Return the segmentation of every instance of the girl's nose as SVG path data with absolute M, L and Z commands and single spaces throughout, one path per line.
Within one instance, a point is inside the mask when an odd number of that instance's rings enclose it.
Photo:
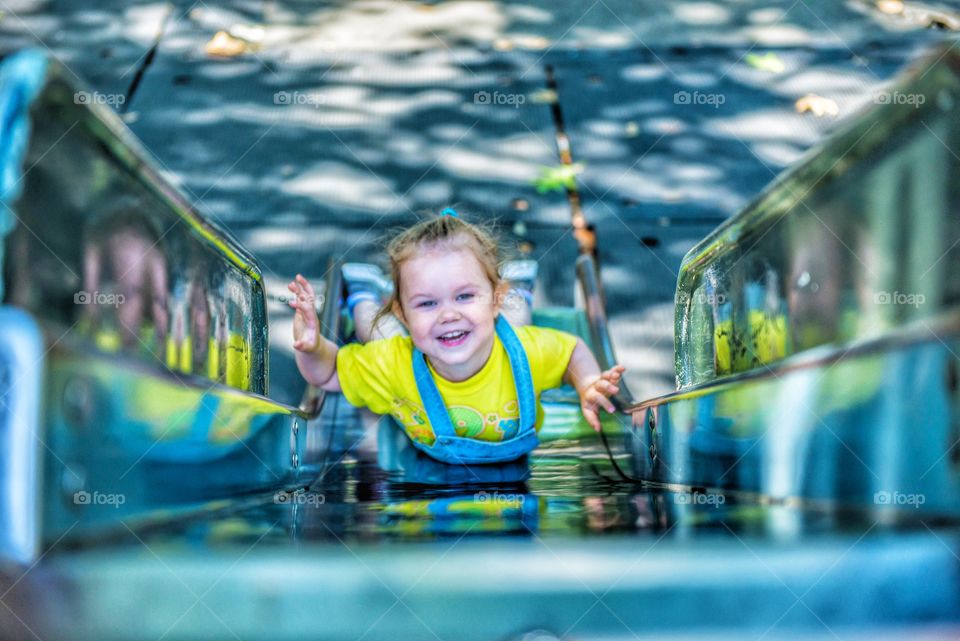
M 447 322 L 452 321 L 459 320 L 460 316 L 460 312 L 456 308 L 452 306 L 445 306 L 443 310 L 441 310 L 441 314 L 440 318 L 441 322 Z

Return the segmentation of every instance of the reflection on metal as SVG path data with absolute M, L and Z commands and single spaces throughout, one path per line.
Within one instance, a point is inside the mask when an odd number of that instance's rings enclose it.
M 35 100 L 16 104 L 29 124 L 26 153 L 21 162 L 6 162 L 4 171 L 16 175 L 20 194 L 11 205 L 18 221 L 7 238 L 3 277 L 6 302 L 32 312 L 40 321 L 93 345 L 101 352 L 133 356 L 148 364 L 261 394 L 267 393 L 267 336 L 264 294 L 259 270 L 246 252 L 223 230 L 203 218 L 149 165 L 148 156 L 110 108 L 81 99 L 85 95 L 70 83 L 59 64 L 35 67 L 31 81 L 43 86 Z M 16 88 L 6 84 L 1 91 L 3 105 L 9 105 Z M 3 130 L 0 141 L 14 134 Z M 4 61 L 3 70 L 18 59 Z
M 0 307 L 0 453 L 0 525 L 0 558 L 23 562 L 30 561 L 39 551 L 39 506 L 35 500 L 39 486 L 41 441 L 36 436 L 40 429 L 40 396 L 41 376 L 44 358 L 43 343 L 39 329 L 33 319 L 21 311 L 7 307 Z
M 753 204 L 718 228 L 686 255 L 681 268 L 676 299 L 676 368 L 678 387 L 683 389 L 735 373 L 761 368 L 796 353 L 820 346 L 878 337 L 891 330 L 935 315 L 960 303 L 960 281 L 950 276 L 960 272 L 960 247 L 954 242 L 960 235 L 960 164 L 953 150 L 960 149 L 960 129 L 957 125 L 956 106 L 960 98 L 960 52 L 939 50 L 895 87 L 874 100 L 878 104 L 811 153 L 805 161 L 776 180 Z
M 633 430 L 626 436 L 638 476 L 649 481 L 757 492 L 764 500 L 822 500 L 862 506 L 887 518 L 896 510 L 957 518 L 960 514 L 960 400 L 956 356 L 960 351 L 960 270 L 960 161 L 950 149 L 960 143 L 954 104 L 960 97 L 960 53 L 939 50 L 866 114 L 831 139 L 803 163 L 777 180 L 756 202 L 713 233 L 685 257 L 677 289 L 676 336 L 678 392 L 631 407 Z
M 88 100 L 65 77 L 63 69 L 32 52 L 7 58 L 0 67 L 1 142 L 0 168 L 16 224 L 4 240 L 4 302 L 20 309 L 0 308 L 0 392 L 10 392 L 0 405 L 0 434 L 5 493 L 0 508 L 4 524 L 0 558 L 28 561 L 69 531 L 64 543 L 160 518 L 172 518 L 250 492 L 305 486 L 317 475 L 325 450 L 303 412 L 267 399 L 267 329 L 263 286 L 258 268 L 231 236 L 202 218 L 153 170 L 133 136 L 109 109 Z
M 117 529 L 121 519 L 133 528 L 139 519 L 165 514 L 167 519 L 212 501 L 256 491 L 306 486 L 316 475 L 319 467 L 305 454 L 306 442 L 298 412 L 262 397 L 223 386 L 205 387 L 186 385 L 172 374 L 155 370 L 129 357 L 57 350 L 44 382 L 46 400 L 42 442 L 46 444 L 41 487 L 30 494 L 42 504 L 42 538 L 48 542 L 71 530 L 74 538 L 102 530 Z M 37 434 L 29 433 L 27 437 L 37 441 Z
M 889 508 L 908 509 L 924 514 L 960 517 L 960 396 L 958 391 L 956 353 L 960 353 L 960 315 L 926 328 L 863 344 L 847 352 L 825 350 L 792 357 L 770 371 L 752 373 L 642 403 L 632 408 L 633 428 L 627 437 L 637 475 L 649 481 L 755 492 L 771 499 L 815 499 L 862 506 L 883 512 Z

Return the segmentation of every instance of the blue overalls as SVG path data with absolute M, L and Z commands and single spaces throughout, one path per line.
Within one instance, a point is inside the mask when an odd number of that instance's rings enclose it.
M 432 457 L 449 464 L 470 464 L 497 463 L 515 460 L 536 448 L 538 439 L 535 429 L 536 415 L 536 401 L 530 368 L 523 346 L 510 325 L 501 315 L 497 317 L 495 326 L 497 335 L 506 350 L 516 388 L 520 419 L 518 432 L 513 438 L 498 442 L 483 441 L 457 436 L 446 407 L 422 353 L 415 346 L 413 350 L 413 373 L 430 424 L 436 437 L 435 443 L 430 445 L 414 440 L 414 445 Z

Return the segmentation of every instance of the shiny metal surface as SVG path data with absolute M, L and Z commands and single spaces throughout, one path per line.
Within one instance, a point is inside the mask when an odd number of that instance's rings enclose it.
M 52 62 L 35 70 L 42 75 L 42 88 L 34 102 L 18 105 L 31 124 L 23 164 L 9 168 L 19 176 L 20 193 L 11 206 L 17 222 L 5 240 L 5 302 L 33 312 L 41 321 L 83 335 L 102 352 L 133 356 L 152 366 L 201 377 L 260 394 L 267 394 L 267 332 L 263 286 L 258 268 L 245 250 L 224 230 L 200 215 L 151 165 L 149 157 L 111 109 L 84 99 L 84 91 L 70 82 L 64 69 Z
M 939 325 L 931 323 L 927 332 L 904 332 L 903 336 L 868 342 L 844 354 L 832 350 L 790 358 L 765 372 L 707 384 L 632 407 L 632 429 L 627 435 L 627 447 L 632 451 L 636 474 L 649 481 L 750 491 L 769 499 L 810 499 L 896 510 L 913 510 L 931 517 L 960 515 L 960 401 L 956 353 L 960 352 L 960 321 L 955 317 Z
M 678 387 L 682 389 L 737 373 L 759 368 L 810 348 L 878 337 L 895 328 L 931 318 L 960 304 L 960 249 L 954 241 L 960 237 L 960 163 L 952 150 L 960 147 L 955 105 L 960 101 L 960 55 L 950 47 L 935 51 L 888 91 L 878 95 L 868 110 L 807 155 L 805 160 L 778 178 L 755 202 L 713 232 L 686 255 L 681 268 L 676 297 L 676 370 Z
M 44 361 L 43 342 L 39 327 L 29 315 L 20 310 L 8 307 L 0 307 L 0 450 L 3 454 L 0 458 L 0 558 L 24 562 L 36 557 L 40 549 L 40 537 L 39 506 L 36 501 L 40 485 L 42 440 L 36 437 L 40 431 L 41 383 Z
M 319 472 L 318 462 L 328 442 L 318 437 L 321 421 L 308 422 L 305 412 L 266 399 L 268 341 L 263 286 L 257 265 L 230 235 L 197 213 L 153 168 L 147 155 L 110 108 L 86 99 L 60 66 L 33 52 L 4 59 L 1 69 L 0 105 L 5 112 L 0 139 L 19 141 L 1 157 L 5 180 L 15 180 L 5 192 L 14 226 L 5 239 L 4 300 L 19 309 L 3 308 L 2 364 L 13 383 L 7 386 L 2 468 L 6 476 L 2 559 L 31 561 L 61 537 L 96 537 L 98 532 L 223 508 L 234 497 L 252 492 L 306 486 Z M 40 346 L 38 333 L 28 312 L 47 334 Z
M 447 477 L 442 484 L 426 485 L 427 477 L 385 471 L 364 427 L 339 396 L 331 396 L 325 413 L 337 410 L 343 419 L 330 429 L 329 464 L 308 492 L 260 495 L 212 514 L 116 528 L 94 540 L 64 540 L 6 596 L 26 604 L 16 611 L 45 639 L 235 638 L 272 640 L 311 637 L 327 639 L 502 639 L 520 630 L 547 629 L 562 639 L 603 639 L 629 632 L 645 638 L 682 632 L 751 631 L 771 637 L 852 627 L 955 623 L 959 594 L 956 519 L 935 522 L 911 509 L 889 511 L 880 506 L 844 506 L 831 501 L 783 504 L 736 492 L 693 493 L 652 489 L 612 480 L 613 471 L 596 440 L 570 440 L 539 449 L 518 476 Z M 0 590 L 19 577 L 0 573 Z M 890 594 L 921 594 L 925 597 L 890 599 Z
M 519 631 L 541 628 L 567 639 L 604 639 L 628 633 L 647 639 L 683 632 L 696 638 L 727 629 L 742 637 L 786 638 L 803 633 L 925 624 L 956 625 L 958 533 L 941 529 L 935 537 L 923 527 L 884 533 L 869 519 L 846 523 L 845 531 L 806 529 L 802 541 L 795 534 L 767 535 L 783 517 L 813 521 L 798 508 L 689 506 L 667 493 L 639 493 L 631 499 L 604 500 L 606 515 L 614 516 L 619 506 L 639 505 L 641 515 L 674 512 L 672 519 L 585 539 L 527 528 L 520 517 L 432 518 L 434 529 L 403 535 L 404 520 L 412 523 L 414 506 L 393 503 L 396 522 L 393 537 L 359 539 L 342 535 L 359 507 L 319 502 L 267 506 L 257 513 L 198 524 L 167 539 L 161 535 L 114 544 L 109 552 L 95 549 L 55 555 L 21 581 L 7 596 L 25 604 L 18 611 L 43 639 L 237 638 L 250 639 L 301 639 L 309 629 L 311 638 L 352 641 L 357 638 L 499 640 Z M 0 575 L 0 587 L 6 588 L 14 577 Z M 624 522 L 637 515 L 637 509 L 620 514 Z
M 130 357 L 105 356 L 68 347 L 55 348 L 44 385 L 47 402 L 43 430 L 29 436 L 44 443 L 42 484 L 30 496 L 43 509 L 43 540 L 49 544 L 68 532 L 75 537 L 90 537 L 100 530 L 135 527 L 138 520 L 166 520 L 183 517 L 187 512 L 216 508 L 214 504 L 253 492 L 303 487 L 318 475 L 323 442 L 316 433 L 322 425 L 308 422 L 295 408 L 286 408 L 262 397 L 220 385 L 200 385 L 200 378 L 187 383 L 172 374 L 158 372 Z

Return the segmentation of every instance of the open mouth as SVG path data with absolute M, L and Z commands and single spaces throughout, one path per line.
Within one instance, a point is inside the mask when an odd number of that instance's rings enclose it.
M 469 333 L 469 331 L 457 330 L 445 333 L 438 337 L 439 342 L 446 347 L 454 347 L 464 343 Z

